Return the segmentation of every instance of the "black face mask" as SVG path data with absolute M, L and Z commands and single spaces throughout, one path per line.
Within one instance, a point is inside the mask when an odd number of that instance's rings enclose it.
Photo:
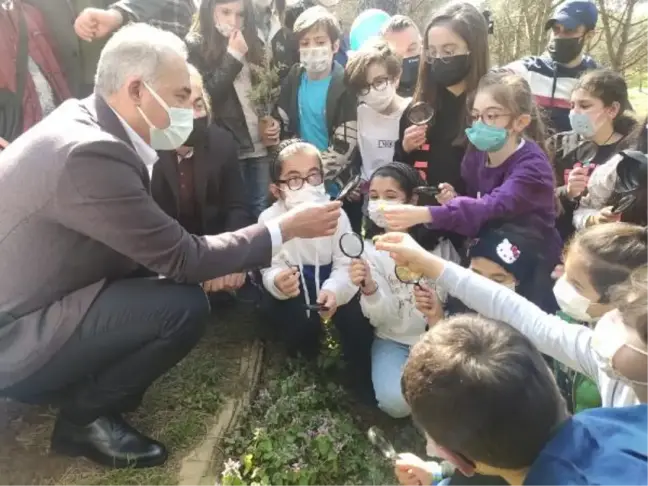
M 568 64 L 580 55 L 584 47 L 584 38 L 580 37 L 581 38 L 556 38 L 549 42 L 547 49 L 552 59 L 558 63 L 563 64 Z
M 448 57 L 443 60 L 436 58 L 431 62 L 428 61 L 428 67 L 429 81 L 435 84 L 443 87 L 447 87 L 455 85 L 462 81 L 467 75 L 470 69 L 470 54 L 463 54 Z
M 417 82 L 420 60 L 420 56 L 414 56 L 412 57 L 404 58 L 402 64 L 402 72 L 398 89 L 399 93 L 411 93 L 414 89 Z
M 208 116 L 204 116 L 199 118 L 195 118 L 193 124 L 193 129 L 187 140 L 184 142 L 183 146 L 191 147 L 195 147 L 204 141 L 206 137 L 208 124 Z

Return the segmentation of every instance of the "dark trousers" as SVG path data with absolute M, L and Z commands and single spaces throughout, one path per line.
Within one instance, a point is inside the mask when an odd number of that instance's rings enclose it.
M 5 396 L 29 403 L 43 403 L 59 406 L 63 416 L 78 423 L 87 423 L 103 415 L 128 411 L 138 406 L 144 393 L 151 383 L 185 357 L 202 336 L 206 320 L 209 315 L 209 304 L 201 288 L 196 285 L 184 285 L 165 280 L 142 278 L 133 278 L 112 282 L 99 294 L 73 335 L 45 366 L 26 379 L 1 392 Z
M 300 354 L 307 358 L 315 358 L 319 353 L 324 330 L 320 315 L 313 310 L 308 317 L 304 308 L 303 291 L 298 297 L 285 300 L 278 300 L 270 296 L 267 311 L 273 327 L 280 340 L 285 344 L 288 354 L 294 356 Z M 371 348 L 373 337 L 373 329 L 363 315 L 357 298 L 353 298 L 350 302 L 338 308 L 332 320 L 338 332 L 343 357 L 351 367 L 361 373 L 366 372 L 370 378 Z

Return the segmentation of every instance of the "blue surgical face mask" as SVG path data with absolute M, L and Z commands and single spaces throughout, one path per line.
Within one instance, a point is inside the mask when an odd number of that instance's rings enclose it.
M 165 101 L 146 83 L 143 84 L 167 113 L 170 123 L 168 127 L 162 129 L 155 126 L 145 114 L 140 107 L 136 107 L 140 114 L 149 126 L 150 134 L 150 144 L 153 149 L 158 150 L 174 150 L 183 145 L 190 135 L 193 130 L 194 122 L 193 109 L 189 108 L 185 108 L 169 107 Z
M 591 117 L 586 113 L 577 113 L 570 110 L 569 117 L 570 123 L 573 130 L 576 134 L 580 135 L 585 138 L 592 138 L 596 133 L 596 128 L 593 123 Z
M 469 140 L 478 150 L 486 152 L 494 152 L 500 150 L 505 144 L 509 136 L 507 129 L 487 125 L 480 120 L 478 120 L 470 127 L 465 130 L 465 132 Z

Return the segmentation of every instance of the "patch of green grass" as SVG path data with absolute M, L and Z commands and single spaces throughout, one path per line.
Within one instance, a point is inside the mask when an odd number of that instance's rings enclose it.
M 630 101 L 638 117 L 642 118 L 648 115 L 648 86 L 646 86 L 642 92 L 637 88 L 629 88 L 629 95 Z
M 128 418 L 133 424 L 167 446 L 171 454 L 169 461 L 162 467 L 143 469 L 128 469 L 114 470 L 83 465 L 69 469 L 64 476 L 58 480 L 58 484 L 125 485 L 148 484 L 153 485 L 176 484 L 180 460 L 189 449 L 203 440 L 212 421 L 222 403 L 224 383 L 233 375 L 237 375 L 239 362 L 233 346 L 223 350 L 222 330 L 210 324 L 203 340 L 181 363 L 157 381 L 147 393 L 144 404 L 136 414 Z

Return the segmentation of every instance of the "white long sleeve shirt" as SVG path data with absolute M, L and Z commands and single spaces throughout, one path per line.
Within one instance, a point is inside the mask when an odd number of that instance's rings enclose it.
M 301 274 L 304 265 L 313 265 L 316 269 L 316 276 L 320 266 L 332 264 L 330 276 L 321 284 L 321 290 L 328 290 L 335 294 L 338 305 L 343 305 L 349 302 L 358 290 L 350 281 L 349 272 L 350 259 L 341 252 L 339 245 L 340 237 L 345 233 L 352 231 L 350 223 L 346 214 L 342 212 L 338 222 L 338 226 L 336 232 L 333 236 L 308 239 L 295 238 L 283 244 L 280 251 L 273 255 L 270 267 L 261 271 L 264 286 L 269 293 L 278 300 L 285 300 L 290 298 L 281 292 L 274 284 L 275 277 L 282 271 L 293 265 L 299 267 Z M 260 214 L 259 222 L 264 223 L 275 218 L 288 211 L 283 202 L 278 201 Z M 302 295 L 307 304 L 314 304 L 318 296 L 308 295 L 306 289 Z
M 567 323 L 557 316 L 547 314 L 535 305 L 506 287 L 491 281 L 453 263 L 446 263 L 446 268 L 436 283 L 482 316 L 509 324 L 530 339 L 541 352 L 559 361 L 565 365 L 591 378 L 597 383 L 603 406 L 623 407 L 638 404 L 638 400 L 632 388 L 621 381 L 612 379 L 602 372 L 597 364 L 591 345 L 593 330 L 583 325 Z

